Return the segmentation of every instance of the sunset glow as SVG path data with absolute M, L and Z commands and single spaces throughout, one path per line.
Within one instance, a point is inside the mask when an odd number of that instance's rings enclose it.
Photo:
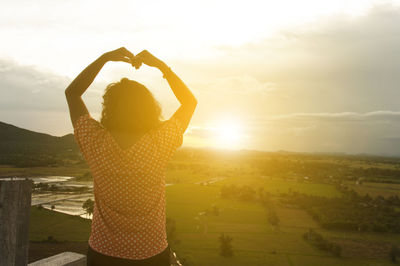
M 1 0 L 0 17 L 0 196 L 1 239 L 0 254 L 5 255 L 6 261 L 0 265 L 42 265 L 49 261 L 71 258 L 70 264 L 111 265 L 200 265 L 236 266 L 249 265 L 299 266 L 322 265 L 329 266 L 398 265 L 400 252 L 400 0 L 204 0 L 198 1 L 162 0 L 48 0 L 30 1 Z
M 38 2 L 24 2 L 23 6 L 17 1 L 5 1 L 0 12 L 2 19 L 2 36 L 5 41 L 0 43 L 0 88 L 9 88 L 0 101 L 0 120 L 29 129 L 60 136 L 72 132 L 62 95 L 67 84 L 87 65 L 104 52 L 124 46 L 136 54 L 145 48 L 166 62 L 184 81 L 198 99 L 198 105 L 185 136 L 184 146 L 271 150 L 396 153 L 400 148 L 381 139 L 398 138 L 397 85 L 400 81 L 394 69 L 398 69 L 400 64 L 396 56 L 400 47 L 399 34 L 400 1 L 355 0 L 323 1 L 312 0 L 296 1 L 285 0 L 281 1 L 166 1 L 69 1 L 57 2 L 44 0 Z M 124 77 L 139 81 L 149 88 L 162 105 L 164 119 L 168 119 L 179 106 L 167 83 L 156 70 L 144 66 L 137 70 L 123 63 L 109 63 L 100 73 L 84 97 L 90 111 L 96 119 L 100 119 L 102 95 L 107 85 Z M 362 117 L 351 125 L 344 123 L 354 117 Z M 223 120 L 213 121 L 221 113 L 227 114 Z M 384 47 L 385 54 L 377 52 L 378 47 Z M 362 99 L 360 104 L 354 105 L 355 99 Z M 379 123 L 379 127 L 370 128 L 373 123 Z M 378 82 L 375 77 L 381 77 L 383 82 Z M 234 119 L 240 114 L 240 122 Z M 382 123 L 388 119 L 394 123 Z
M 217 138 L 218 144 L 220 147 L 233 149 L 237 148 L 239 144 L 243 141 L 242 130 L 239 123 L 238 122 L 231 120 L 225 120 L 227 121 L 222 121 L 216 129 Z

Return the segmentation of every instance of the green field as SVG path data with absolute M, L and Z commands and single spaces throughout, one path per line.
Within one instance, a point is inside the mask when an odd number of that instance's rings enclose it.
M 167 183 L 174 184 L 166 187 L 167 203 L 167 216 L 175 221 L 177 242 L 171 244 L 179 259 L 186 265 L 287 265 L 291 266 L 312 265 L 393 265 L 389 257 L 389 250 L 392 244 L 400 245 L 400 234 L 366 231 L 367 232 L 332 230 L 324 229 L 303 209 L 284 203 L 283 198 L 290 193 L 296 192 L 336 200 L 344 195 L 337 188 L 338 184 L 342 184 L 362 195 L 390 197 L 399 193 L 400 185 L 396 178 L 397 171 L 400 160 L 394 159 L 291 154 L 271 153 L 207 153 L 206 151 L 190 152 L 184 150 L 176 155 L 167 170 Z M 31 212 L 30 241 L 45 241 L 50 237 L 57 241 L 78 242 L 87 242 L 90 232 L 90 221 L 84 219 L 34 207 Z M 248 186 L 256 191 L 262 190 L 271 195 L 280 224 L 276 227 L 269 224 L 265 208 L 258 203 L 222 198 L 220 194 L 221 188 L 229 185 L 240 187 Z M 20 172 L 29 175 L 68 175 L 80 177 L 89 170 L 80 164 L 69 167 L 18 168 L 10 166 L 0 167 L 0 175 Z M 336 257 L 328 252 L 319 250 L 304 239 L 302 235 L 311 228 L 321 234 L 328 240 L 342 246 L 341 257 Z M 233 257 L 221 257 L 219 237 L 222 233 L 232 237 Z M 215 208 L 219 210 L 219 215 L 204 215 L 205 211 Z M 366 182 L 356 185 L 360 177 L 370 180 L 382 180 L 382 182 Z
M 365 182 L 361 185 L 358 185 L 353 182 L 348 182 L 348 185 L 358 193 L 363 195 L 368 194 L 371 196 L 376 196 L 380 195 L 385 197 L 389 196 L 394 195 L 400 196 L 400 184 L 383 183 L 371 182 Z
M 309 228 L 319 229 L 317 225 L 308 214 L 301 210 L 279 206 L 277 210 L 281 221 L 279 228 L 275 229 L 266 222 L 266 214 L 262 207 L 253 203 L 244 203 L 231 200 L 225 200 L 218 197 L 222 181 L 208 186 L 192 184 L 179 184 L 167 187 L 167 216 L 176 220 L 177 238 L 181 242 L 172 246 L 179 257 L 187 265 L 242 265 L 246 263 L 253 265 L 321 265 L 321 262 L 325 265 L 391 265 L 388 259 L 379 258 L 347 257 L 337 258 L 316 249 L 302 239 L 302 234 Z M 38 241 L 46 239 L 50 236 L 60 241 L 87 241 L 90 230 L 90 221 L 84 219 L 42 209 L 32 208 L 30 235 L 31 240 Z M 221 233 L 227 234 L 233 238 L 233 246 L 234 256 L 229 258 L 219 256 L 219 245 L 218 238 Z M 334 197 L 334 188 L 328 185 L 304 184 L 296 188 L 309 193 L 325 193 Z M 260 179 L 258 186 L 262 185 L 266 188 L 270 185 L 274 190 L 277 186 L 282 190 L 290 188 L 295 185 L 285 181 Z M 215 205 L 219 207 L 221 213 L 217 216 L 207 216 L 201 221 L 195 218 L 203 211 Z M 336 232 L 328 232 L 331 239 L 343 239 L 347 241 L 360 238 L 359 234 L 350 235 L 346 233 Z M 382 236 L 371 234 L 363 234 L 363 239 L 369 239 L 378 243 L 388 241 L 388 236 Z M 225 179 L 223 183 L 236 183 L 245 181 L 233 178 Z M 207 224 L 207 230 L 203 229 Z M 253 185 L 256 180 L 252 180 Z M 400 237 L 396 237 L 399 241 Z
M 168 201 L 168 215 L 176 220 L 178 237 L 182 242 L 174 247 L 179 256 L 183 258 L 188 265 L 242 265 L 246 263 L 253 265 L 322 265 L 321 263 L 328 265 L 391 265 L 388 259 L 363 258 L 363 256 L 355 257 L 346 257 L 336 258 L 329 254 L 317 250 L 302 239 L 302 234 L 309 228 L 318 228 L 317 224 L 302 210 L 280 207 L 278 209 L 278 214 L 282 222 L 278 230 L 272 227 L 266 222 L 266 215 L 263 207 L 250 203 L 243 203 L 220 199 L 218 195 L 218 185 L 203 186 L 189 185 L 177 185 L 167 189 Z M 230 258 L 224 258 L 219 255 L 219 246 L 218 237 L 222 232 L 233 237 L 233 244 L 234 256 Z M 216 204 L 221 210 L 220 215 L 207 217 L 207 233 L 200 225 L 200 230 L 196 230 L 199 223 L 195 218 L 199 212 L 211 207 Z M 340 238 L 349 240 L 349 236 L 338 233 L 328 236 L 335 239 Z M 312 186 L 308 189 L 312 193 L 316 187 Z M 355 240 L 360 235 L 353 235 Z M 332 188 L 326 187 L 328 193 Z M 276 185 L 276 179 L 272 184 Z M 374 239 L 371 233 L 370 237 Z
M 61 167 L 30 167 L 24 168 L 16 167 L 8 165 L 0 165 L 0 176 L 39 176 L 51 175 L 60 176 L 69 176 L 76 177 L 82 175 L 89 170 L 86 165 L 77 165 Z
M 29 235 L 30 241 L 46 241 L 50 237 L 58 241 L 72 241 L 74 242 L 87 241 L 89 237 L 90 231 L 91 221 L 80 217 L 76 217 L 58 212 L 45 209 L 41 209 L 39 210 L 36 206 L 31 208 L 30 224 Z

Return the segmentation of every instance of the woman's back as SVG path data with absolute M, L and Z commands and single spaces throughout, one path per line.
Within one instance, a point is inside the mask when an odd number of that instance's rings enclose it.
M 109 131 L 109 132 L 112 136 L 117 144 L 119 145 L 121 149 L 127 149 L 137 142 L 144 134 L 138 134 L 134 135 L 117 131 Z
M 102 127 L 100 123 L 93 119 L 88 114 L 77 119 L 75 127 L 75 136 L 81 150 L 92 172 L 94 181 L 95 207 L 93 215 L 92 230 L 89 243 L 92 248 L 101 253 L 111 256 L 134 259 L 144 259 L 156 255 L 167 247 L 165 223 L 165 166 L 175 151 L 182 143 L 182 131 L 179 121 L 174 117 L 152 130 L 139 137 L 131 146 L 122 148 L 111 133 Z

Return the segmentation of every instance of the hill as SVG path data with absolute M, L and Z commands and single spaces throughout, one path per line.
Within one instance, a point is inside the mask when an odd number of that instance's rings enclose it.
M 0 122 L 0 164 L 8 164 L 16 166 L 45 166 L 51 164 L 57 164 L 61 158 L 70 158 L 72 157 L 77 158 L 79 151 L 72 133 L 61 137 L 52 136 L 48 134 L 40 133 L 17 127 L 13 125 L 2 122 Z

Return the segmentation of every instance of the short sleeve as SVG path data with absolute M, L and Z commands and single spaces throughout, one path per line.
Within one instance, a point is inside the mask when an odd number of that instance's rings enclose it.
M 75 121 L 74 128 L 74 136 L 77 143 L 79 147 L 85 158 L 87 158 L 88 152 L 95 144 L 98 135 L 103 129 L 99 122 L 92 118 L 89 113 L 81 116 Z
M 173 117 L 165 122 L 164 121 L 162 126 L 158 130 L 156 135 L 158 139 L 159 147 L 160 154 L 166 158 L 164 159 L 169 159 L 173 154 L 177 148 L 181 146 L 183 142 L 183 132 L 182 127 L 180 122 L 177 118 Z

